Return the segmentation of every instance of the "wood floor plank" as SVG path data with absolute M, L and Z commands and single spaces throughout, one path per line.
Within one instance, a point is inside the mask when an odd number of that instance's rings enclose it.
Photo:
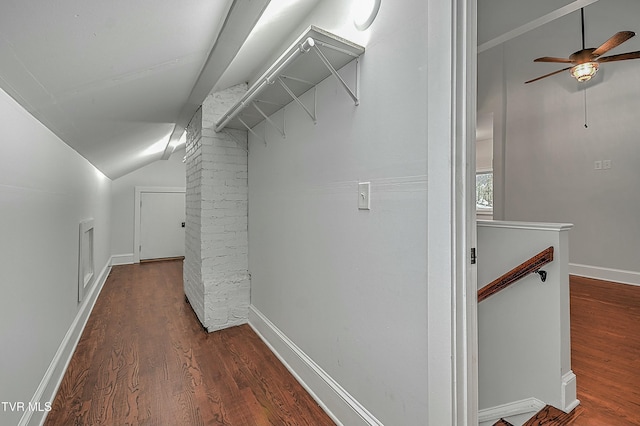
M 181 261 L 114 267 L 88 321 L 46 421 L 45 425 L 103 425 L 122 424 L 163 425 L 172 424 L 241 426 L 250 425 L 332 425 L 332 422 L 248 326 L 242 326 L 211 334 L 205 333 L 183 296 Z M 640 426 L 640 287 L 612 283 L 571 276 L 571 295 L 572 368 L 577 377 L 580 416 L 572 423 L 581 426 Z
M 581 402 L 582 414 L 576 424 L 582 426 L 640 426 L 640 287 L 597 280 L 572 275 L 570 279 L 571 301 L 571 322 L 572 368 L 577 377 L 578 398 Z
M 185 301 L 182 285 L 182 260 L 114 267 L 95 305 L 44 425 L 206 425 L 237 426 L 334 425 L 332 421 L 247 325 L 213 333 L 206 333 Z
M 566 413 L 552 406 L 547 405 L 534 416 L 526 422 L 525 422 L 523 426 L 565 426 L 577 424 L 578 420 L 577 420 L 583 413 L 581 408 L 574 410 L 570 413 Z

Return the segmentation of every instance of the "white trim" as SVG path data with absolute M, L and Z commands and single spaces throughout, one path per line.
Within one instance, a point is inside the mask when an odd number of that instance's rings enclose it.
M 450 337 L 452 361 L 449 388 L 442 386 L 442 377 L 430 367 L 427 387 L 445 392 L 450 389 L 452 414 L 449 421 L 443 406 L 434 409 L 433 405 L 444 404 L 446 399 L 429 396 L 430 409 L 426 424 L 454 424 L 458 426 L 476 426 L 478 422 L 478 361 L 477 312 L 477 266 L 471 263 L 470 250 L 476 246 L 476 171 L 477 51 L 477 0 L 457 0 L 452 3 L 450 28 L 452 53 L 450 66 L 451 90 L 450 130 L 449 139 L 451 162 L 449 169 L 450 205 L 450 251 L 449 256 L 451 277 L 450 302 Z M 446 310 L 438 305 L 444 301 L 446 293 L 437 289 L 439 266 L 429 276 L 428 322 L 444 323 Z M 432 356 L 433 349 L 445 343 L 437 334 L 445 328 L 429 326 L 427 331 L 429 335 L 428 344 L 432 346 L 427 363 L 435 361 L 436 369 L 441 363 L 439 356 L 445 353 L 444 347 L 437 356 Z M 430 269 L 441 262 L 446 262 L 445 256 L 434 253 L 435 244 L 427 247 L 431 252 L 426 259 Z M 427 228 L 431 232 L 441 218 L 434 208 L 428 210 L 428 215 L 435 214 L 435 223 L 427 218 Z M 428 149 L 427 160 L 430 175 L 436 159 L 428 158 L 434 155 L 440 155 L 437 149 Z M 433 143 L 430 137 L 440 138 L 437 131 L 429 131 L 429 146 Z M 448 250 L 446 246 L 436 248 L 436 253 Z M 434 187 L 445 183 L 436 179 Z M 435 123 L 440 115 L 433 114 Z M 440 169 L 436 167 L 434 171 L 438 173 Z M 437 7 L 432 11 L 438 13 Z
M 112 255 L 111 258 L 111 266 L 123 265 L 132 264 L 134 263 L 134 254 L 132 253 L 127 253 L 125 254 Z
M 489 422 L 494 423 L 503 418 L 531 413 L 534 414 L 538 412 L 546 406 L 544 402 L 534 397 L 526 399 L 512 402 L 489 408 L 483 409 L 479 411 L 479 422 L 482 423 Z
M 561 403 L 562 407 L 560 408 L 564 411 L 568 413 L 577 407 L 581 403 L 577 398 L 577 387 L 576 376 L 571 370 L 562 376 Z
M 485 209 L 477 208 L 476 206 L 476 216 L 478 220 L 492 220 L 493 214 L 493 209 Z
M 253 329 L 292 374 L 338 426 L 384 426 L 375 417 L 307 355 L 299 348 L 281 331 L 262 314 L 253 304 L 249 306 L 249 324 Z
M 569 274 L 590 278 L 633 285 L 640 286 L 640 272 L 630 271 L 608 268 L 571 263 L 569 265 Z
M 88 219 L 81 221 L 79 225 L 79 244 L 78 267 L 78 295 L 77 299 L 78 303 L 82 302 L 87 288 L 93 283 L 95 266 L 94 263 L 94 245 L 93 241 L 94 221 L 93 217 Z
M 566 231 L 573 228 L 573 224 L 565 223 L 552 223 L 530 222 L 502 221 L 496 220 L 489 221 L 477 220 L 477 227 L 505 228 L 516 229 L 540 230 L 543 231 Z
M 142 193 L 186 193 L 186 187 L 153 187 L 135 186 L 134 209 L 134 233 L 133 256 L 133 263 L 140 263 L 140 223 L 141 211 L 140 206 Z
M 479 411 L 479 423 L 484 423 L 493 424 L 502 418 L 506 418 L 528 414 L 534 415 L 544 408 L 548 404 L 538 399 L 533 397 L 526 399 L 512 402 L 493 407 L 486 408 Z M 561 409 L 568 414 L 579 405 L 580 401 L 576 399 L 576 375 L 571 370 L 562 376 L 562 405 Z
M 76 348 L 91 312 L 107 278 L 111 270 L 111 263 L 112 259 L 110 258 L 98 276 L 96 277 L 95 284 L 91 287 L 60 345 L 31 400 L 32 405 L 39 403 L 44 407 L 44 401 L 52 403 Z M 45 420 L 47 412 L 26 410 L 17 426 L 43 425 Z

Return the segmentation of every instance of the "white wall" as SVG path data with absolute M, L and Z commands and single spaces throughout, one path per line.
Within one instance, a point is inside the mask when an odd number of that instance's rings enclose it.
M 504 219 L 504 129 L 505 111 L 503 95 L 503 74 L 501 65 L 502 61 L 502 45 L 488 51 L 478 55 L 478 78 L 477 99 L 478 117 L 491 116 L 493 129 L 492 134 L 492 167 L 494 174 L 494 198 L 493 219 Z
M 160 187 L 185 187 L 186 178 L 185 165 L 182 161 L 186 151 L 182 149 L 173 153 L 167 161 L 158 161 L 114 180 L 111 191 L 111 220 L 112 224 L 111 245 L 111 254 L 119 258 L 125 259 L 129 256 L 133 256 L 134 236 L 134 204 L 135 186 Z
M 493 150 L 493 139 L 477 139 L 476 142 L 476 172 L 488 172 L 492 171 L 492 164 L 493 158 L 492 154 Z
M 317 126 L 294 103 L 286 107 L 286 140 L 262 123 L 255 128 L 259 135 L 266 131 L 267 145 L 250 134 L 249 163 L 249 263 L 252 280 L 251 304 L 384 425 L 450 424 L 452 419 L 450 305 L 450 276 L 442 277 L 439 268 L 450 264 L 449 243 L 437 237 L 449 229 L 447 204 L 431 219 L 438 227 L 427 232 L 428 199 L 448 199 L 450 193 L 448 139 L 429 140 L 429 135 L 448 131 L 450 107 L 445 101 L 451 90 L 447 72 L 449 44 L 437 44 L 448 36 L 444 15 L 427 13 L 434 3 L 415 0 L 383 2 L 377 19 L 369 31 L 355 36 L 349 13 L 350 3 L 335 0 L 322 2 L 301 28 L 313 24 L 367 46 L 361 61 L 360 104 L 357 108 L 333 77 L 317 86 Z M 432 162 L 440 167 L 442 180 L 428 184 L 427 153 L 437 146 L 443 155 Z M 357 209 L 358 181 L 371 181 L 371 211 Z M 441 257 L 443 263 L 429 264 L 427 245 L 429 236 L 433 237 L 434 257 Z M 341 74 L 353 84 L 353 64 L 344 68 Z M 428 311 L 429 302 L 443 309 Z M 444 26 L 427 27 L 439 19 Z M 309 92 L 302 99 L 312 103 Z M 280 123 L 282 111 L 273 118 Z M 435 119 L 442 110 L 444 120 Z
M 478 221 L 478 252 L 480 261 L 478 268 L 478 288 L 481 288 L 550 246 L 554 248 L 553 261 L 542 267 L 547 273 L 546 281 L 542 282 L 538 274 L 532 273 L 480 303 L 478 309 L 479 373 L 479 408 L 483 410 L 532 398 L 565 410 L 571 410 L 577 405 L 575 376 L 571 369 L 568 265 L 570 224 L 560 224 L 489 221 Z M 505 415 L 503 411 L 494 421 Z
M 0 401 L 29 403 L 34 395 L 79 310 L 77 299 L 79 221 L 92 217 L 95 221 L 94 235 L 96 276 L 107 265 L 109 257 L 110 217 L 110 197 L 111 181 L 35 119 L 4 92 L 0 90 L 0 120 L 3 130 L 3 140 L 0 144 L 0 233 L 2 240 L 0 249 Z M 0 406 L 0 424 L 6 425 L 17 424 L 24 412 L 6 411 Z
M 525 86 L 525 81 L 560 68 L 561 64 L 532 63 L 533 58 L 544 56 L 566 56 L 580 48 L 580 19 L 577 11 L 479 55 L 479 112 L 494 112 L 494 117 L 505 117 L 502 123 L 498 121 L 495 142 L 496 217 L 507 220 L 555 222 L 569 222 L 575 225 L 571 233 L 571 263 L 585 265 L 604 271 L 608 268 L 631 272 L 630 276 L 639 277 L 640 229 L 636 214 L 640 209 L 640 194 L 637 190 L 637 183 L 640 179 L 638 136 L 640 128 L 637 112 L 640 108 L 640 61 L 604 63 L 593 81 L 580 86 L 566 72 Z M 585 8 L 586 45 L 596 47 L 619 30 L 639 31 L 640 2 L 629 0 L 608 0 L 595 3 Z M 614 50 L 611 54 L 640 50 L 640 38 L 636 37 Z M 611 160 L 611 170 L 594 170 L 595 160 Z M 588 128 L 585 128 L 585 87 Z M 504 193 L 499 186 L 504 182 Z

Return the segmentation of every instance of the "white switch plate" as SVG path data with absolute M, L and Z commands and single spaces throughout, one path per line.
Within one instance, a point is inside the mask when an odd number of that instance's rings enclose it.
M 602 160 L 597 160 L 595 161 L 594 162 L 594 169 L 597 170 L 601 170 L 602 168 Z
M 362 210 L 370 210 L 370 182 L 359 182 L 358 185 L 358 208 Z
M 602 160 L 602 169 L 611 169 L 611 160 Z

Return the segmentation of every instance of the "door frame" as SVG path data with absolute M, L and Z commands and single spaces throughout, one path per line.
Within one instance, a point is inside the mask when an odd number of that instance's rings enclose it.
M 140 251 L 141 209 L 141 199 L 143 193 L 186 193 L 186 187 L 157 187 L 135 186 L 134 207 L 134 232 L 133 255 L 133 263 L 135 264 L 140 263 Z
M 426 361 L 428 370 L 428 418 L 424 424 L 450 426 L 478 426 L 477 309 L 476 267 L 472 254 L 476 239 L 475 194 L 475 153 L 477 46 L 477 0 L 455 0 L 451 2 L 427 1 L 427 26 L 434 35 L 429 37 L 424 45 L 432 59 L 425 63 L 427 109 L 427 225 L 427 341 L 429 357 Z
M 475 141 L 477 106 L 477 0 L 457 0 L 451 3 L 453 8 L 452 31 L 452 82 L 452 171 L 451 175 L 452 189 L 451 197 L 453 205 L 451 218 L 453 247 L 452 274 L 454 279 L 452 299 L 453 310 L 452 314 L 453 328 L 452 343 L 454 347 L 453 354 L 453 424 L 461 426 L 474 426 L 478 424 L 478 348 L 477 325 L 477 266 L 471 253 L 477 246 L 477 224 L 475 194 L 476 145 Z

